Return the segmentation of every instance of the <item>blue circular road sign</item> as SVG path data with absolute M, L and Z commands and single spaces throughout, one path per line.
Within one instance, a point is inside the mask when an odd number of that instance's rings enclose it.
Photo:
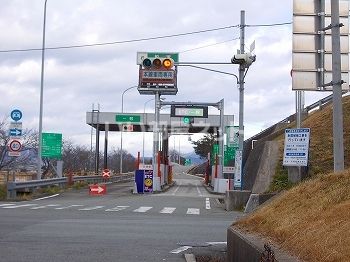
M 22 112 L 20 110 L 16 109 L 14 109 L 11 113 L 11 118 L 15 121 L 19 121 L 22 117 Z

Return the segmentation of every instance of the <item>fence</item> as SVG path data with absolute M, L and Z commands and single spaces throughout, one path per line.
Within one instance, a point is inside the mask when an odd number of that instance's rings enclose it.
M 69 177 L 64 177 L 60 178 L 57 178 L 37 180 L 32 180 L 20 182 L 21 181 L 11 181 L 7 183 L 7 198 L 12 199 L 16 198 L 17 190 L 21 189 L 22 190 L 31 189 L 56 185 L 62 187 L 68 184 L 69 180 Z M 73 182 L 83 181 L 90 183 L 97 183 L 105 181 L 101 175 L 93 176 L 73 176 L 72 178 Z M 114 183 L 132 181 L 134 178 L 134 173 L 132 172 L 126 173 L 112 176 L 107 180 Z

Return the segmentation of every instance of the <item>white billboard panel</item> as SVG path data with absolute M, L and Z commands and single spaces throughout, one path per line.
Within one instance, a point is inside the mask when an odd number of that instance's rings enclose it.
M 320 1 L 316 0 L 293 0 L 293 45 L 292 68 L 292 90 L 332 90 L 332 86 L 326 87 L 322 86 L 332 81 L 332 47 L 331 30 L 322 31 L 321 24 L 323 23 L 325 28 L 331 24 L 331 0 L 325 0 L 325 16 L 319 16 L 321 11 Z M 340 29 L 341 66 L 342 80 L 346 82 L 342 86 L 343 90 L 349 90 L 349 22 L 348 18 L 349 6 L 349 1 L 345 0 L 339 0 L 340 23 L 345 24 Z M 324 39 L 324 46 L 322 46 L 322 39 Z M 322 74 L 324 74 L 324 82 L 323 79 Z

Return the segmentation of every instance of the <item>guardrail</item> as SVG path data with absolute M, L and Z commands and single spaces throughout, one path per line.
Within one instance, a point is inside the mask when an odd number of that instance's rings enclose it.
M 17 181 L 18 182 L 7 182 L 7 199 L 15 199 L 17 194 L 17 190 L 22 189 L 31 189 L 50 186 L 55 185 L 62 187 L 68 184 L 70 178 L 66 177 L 61 178 L 57 178 L 37 180 L 33 180 L 21 182 Z M 90 183 L 97 183 L 107 181 L 100 175 L 96 175 L 94 176 L 76 176 L 72 177 L 73 182 L 83 181 Z M 130 172 L 122 174 L 111 176 L 108 180 L 108 182 L 113 182 L 113 183 L 130 181 L 134 179 L 134 172 Z

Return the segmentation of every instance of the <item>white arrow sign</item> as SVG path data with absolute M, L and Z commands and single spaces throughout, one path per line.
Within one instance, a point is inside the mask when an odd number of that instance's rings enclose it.
M 93 188 L 89 189 L 93 192 L 96 192 L 100 194 L 100 193 L 104 191 L 104 188 L 103 188 L 99 186 L 97 188 Z

